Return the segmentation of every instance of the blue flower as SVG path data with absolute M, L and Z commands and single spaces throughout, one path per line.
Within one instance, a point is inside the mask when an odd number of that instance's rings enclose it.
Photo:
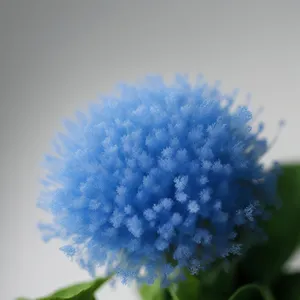
M 78 111 L 75 122 L 65 120 L 66 134 L 59 134 L 54 143 L 55 155 L 46 155 L 45 166 L 48 172 L 43 182 L 44 188 L 37 204 L 53 216 L 52 224 L 40 224 L 45 240 L 60 238 L 64 241 L 63 251 L 70 257 L 75 258 L 81 267 L 87 269 L 93 276 L 99 266 L 106 266 L 107 273 L 115 273 L 126 283 L 135 280 L 140 283 L 152 283 L 157 277 L 167 284 L 181 275 L 179 270 L 188 269 L 194 274 L 200 270 L 210 268 L 215 261 L 227 261 L 245 251 L 264 237 L 258 222 L 267 216 L 270 208 L 276 204 L 276 170 L 266 170 L 260 159 L 270 149 L 267 141 L 260 137 L 263 123 L 256 132 L 252 125 L 253 117 L 247 106 L 233 107 L 236 94 L 223 94 L 217 85 L 208 85 L 200 76 L 193 86 L 185 76 L 178 75 L 171 85 L 165 84 L 160 76 L 149 76 L 141 83 L 134 85 L 121 84 L 118 95 L 102 98 L 100 102 L 91 106 L 88 116 Z

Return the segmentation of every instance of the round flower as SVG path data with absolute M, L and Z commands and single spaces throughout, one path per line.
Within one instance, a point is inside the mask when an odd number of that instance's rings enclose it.
M 267 141 L 259 137 L 264 125 L 262 123 L 255 132 L 252 126 L 252 115 L 246 105 L 233 108 L 235 94 L 223 94 L 217 85 L 209 86 L 200 76 L 194 85 L 190 84 L 187 77 L 178 75 L 172 85 L 166 85 L 160 76 L 149 76 L 141 83 L 134 85 L 121 84 L 117 95 L 104 97 L 90 108 L 89 114 L 77 113 L 75 122 L 65 121 L 66 134 L 59 134 L 54 143 L 56 155 L 46 155 L 45 166 L 48 172 L 43 182 L 44 188 L 38 203 L 40 207 L 50 212 L 53 217 L 52 223 L 39 225 L 46 240 L 56 237 L 63 239 L 65 243 L 61 249 L 69 256 L 74 258 L 93 275 L 99 266 L 107 266 L 107 273 L 117 274 L 125 283 L 133 279 L 142 283 L 152 283 L 157 277 L 167 284 L 179 274 L 178 270 L 188 269 L 192 274 L 209 267 L 217 261 L 225 261 L 244 252 L 252 245 L 264 237 L 259 222 L 267 216 L 268 208 L 275 204 L 276 194 L 276 172 L 265 170 L 260 158 L 268 151 Z

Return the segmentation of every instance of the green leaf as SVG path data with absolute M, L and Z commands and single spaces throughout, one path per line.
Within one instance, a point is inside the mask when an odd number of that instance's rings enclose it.
M 139 290 L 139 292 L 143 300 L 165 300 L 165 291 L 161 288 L 159 280 L 156 280 L 154 284 L 152 285 L 142 285 Z
M 179 282 L 175 285 L 171 286 L 170 291 L 171 294 L 175 300 L 189 299 L 190 300 L 198 300 L 200 296 L 201 286 L 201 281 L 195 276 L 194 276 L 187 272 L 186 276 L 186 280 L 184 280 Z
M 275 300 L 268 288 L 254 284 L 249 284 L 239 288 L 229 299 L 230 300 Z
M 185 275 L 186 279 L 170 286 L 169 291 L 171 295 L 173 300 L 197 300 L 201 299 L 208 300 L 228 299 L 235 289 L 235 262 L 232 263 L 227 273 L 224 270 L 224 266 L 221 264 L 219 264 L 209 271 L 201 271 L 196 275 L 192 275 L 186 270 Z
M 201 283 L 202 283 L 200 291 L 200 297 L 197 299 L 214 300 L 219 300 L 228 299 L 233 292 L 236 288 L 236 262 L 232 260 L 229 270 L 225 271 L 221 266 L 215 270 L 213 274 L 211 272 L 207 278 L 204 271 L 203 274 L 200 278 Z
M 281 274 L 275 282 L 274 281 L 273 288 L 273 292 L 277 300 L 299 300 L 300 298 L 300 273 L 297 273 L 293 274 Z
M 101 287 L 104 283 L 110 279 L 110 277 L 106 278 L 99 278 L 95 280 L 90 282 L 86 282 L 77 284 L 67 287 L 61 289 L 46 297 L 39 298 L 39 300 L 93 300 L 95 299 L 94 294 L 97 289 Z M 19 298 L 19 300 L 23 300 L 21 299 L 27 300 L 24 298 Z
M 176 288 L 175 290 L 174 286 L 171 286 L 168 290 L 171 297 L 171 300 L 179 300 L 181 299 L 177 296 L 176 292 Z M 186 299 L 190 299 L 187 297 L 186 295 Z
M 278 184 L 278 193 L 282 202 L 282 207 L 273 213 L 271 220 L 270 220 L 264 224 L 264 228 L 268 236 L 268 241 L 265 243 L 252 248 L 248 252 L 245 256 L 240 266 L 242 274 L 246 278 L 245 282 L 256 282 L 269 283 L 280 274 L 283 265 L 295 250 L 299 242 L 300 238 L 300 165 L 282 165 L 283 174 L 280 176 Z

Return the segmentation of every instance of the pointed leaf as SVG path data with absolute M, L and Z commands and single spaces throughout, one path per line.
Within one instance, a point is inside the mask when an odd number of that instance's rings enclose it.
M 93 281 L 76 284 L 59 290 L 48 296 L 47 297 L 39 298 L 39 300 L 91 300 L 95 299 L 94 296 L 95 291 L 103 285 L 109 278 L 110 277 L 106 278 L 99 278 Z

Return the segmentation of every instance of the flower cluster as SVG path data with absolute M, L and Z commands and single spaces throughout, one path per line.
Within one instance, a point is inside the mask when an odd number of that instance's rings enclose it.
M 157 277 L 166 283 L 178 270 L 187 269 L 193 274 L 210 267 L 214 262 L 239 255 L 264 236 L 258 222 L 267 216 L 268 208 L 275 204 L 276 172 L 265 170 L 260 158 L 268 151 L 267 141 L 259 137 L 264 125 L 262 123 L 255 132 L 251 122 L 253 118 L 247 106 L 233 107 L 235 94 L 223 94 L 217 85 L 208 85 L 200 76 L 195 84 L 190 84 L 187 77 L 178 75 L 172 84 L 166 85 L 160 76 L 149 76 L 141 83 L 134 85 L 121 84 L 118 95 L 103 97 L 99 103 L 92 105 L 88 115 L 77 113 L 77 121 L 65 121 L 66 134 L 60 134 L 54 143 L 56 155 L 46 155 L 45 166 L 48 171 L 38 204 L 53 216 L 52 224 L 40 224 L 46 241 L 57 236 L 66 242 L 61 249 L 69 256 L 74 258 L 93 275 L 99 266 L 106 266 L 108 273 L 112 272 L 120 276 L 125 283 L 133 279 L 143 283 L 152 283 Z

